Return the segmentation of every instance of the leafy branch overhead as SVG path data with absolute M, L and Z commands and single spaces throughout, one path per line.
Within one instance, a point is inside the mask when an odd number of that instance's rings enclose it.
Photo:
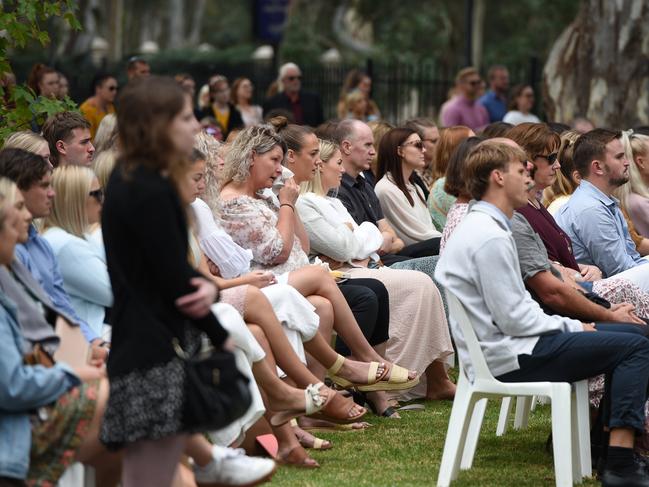
M 28 129 L 34 124 L 40 125 L 50 115 L 60 111 L 73 109 L 77 107 L 68 97 L 64 100 L 50 99 L 38 96 L 24 84 L 14 86 L 9 80 L 13 79 L 9 56 L 17 49 L 23 48 L 33 40 L 45 48 L 51 41 L 46 26 L 49 19 L 60 18 L 74 30 L 81 30 L 81 25 L 75 15 L 77 5 L 74 0 L 7 0 L 2 2 L 0 13 L 0 77 L 2 81 L 0 88 L 0 96 L 2 100 L 0 107 L 0 119 L 2 123 L 0 130 L 0 142 L 14 131 Z

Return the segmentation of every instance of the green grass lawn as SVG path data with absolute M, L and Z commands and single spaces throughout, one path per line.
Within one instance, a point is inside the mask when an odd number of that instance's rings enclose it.
M 363 432 L 319 433 L 320 437 L 333 441 L 334 448 L 327 451 L 308 450 L 321 465 L 320 469 L 311 470 L 288 467 L 281 467 L 273 478 L 273 485 L 284 486 L 384 486 L 435 485 L 442 454 L 451 407 L 451 402 L 426 402 L 426 411 L 404 411 L 401 420 L 389 420 L 369 415 L 367 420 L 374 425 Z M 531 415 L 528 429 L 520 431 L 510 430 L 501 438 L 495 437 L 500 401 L 490 401 L 485 417 L 473 467 L 470 471 L 462 471 L 453 486 L 554 486 L 553 457 L 545 451 L 545 443 L 551 430 L 550 406 L 539 406 Z M 590 478 L 581 485 L 588 486 L 600 485 Z

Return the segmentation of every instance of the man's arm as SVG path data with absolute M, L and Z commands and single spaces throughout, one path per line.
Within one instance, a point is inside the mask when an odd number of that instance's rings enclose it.
M 384 241 L 389 241 L 390 236 L 392 239 L 389 249 L 386 250 L 386 253 L 397 253 L 403 249 L 405 245 L 401 239 L 397 237 L 396 233 L 390 225 L 385 218 L 377 221 L 377 225 L 382 234 L 384 234 Z
M 632 305 L 619 306 L 615 308 L 607 309 L 588 300 L 584 295 L 556 277 L 549 270 L 544 270 L 527 279 L 525 283 L 539 298 L 545 304 L 558 314 L 583 321 L 606 321 L 644 324 L 634 313 Z

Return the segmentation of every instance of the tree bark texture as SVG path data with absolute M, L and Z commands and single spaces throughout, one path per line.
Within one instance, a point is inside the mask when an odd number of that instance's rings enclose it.
M 552 49 L 544 69 L 544 88 L 545 109 L 548 119 L 553 121 L 568 122 L 579 116 L 586 116 L 597 126 L 617 128 L 627 128 L 642 124 L 649 124 L 649 2 L 642 0 L 583 0 L 575 21 L 559 36 Z

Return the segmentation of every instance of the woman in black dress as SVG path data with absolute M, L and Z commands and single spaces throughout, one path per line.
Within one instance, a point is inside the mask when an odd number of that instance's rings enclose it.
M 184 372 L 182 361 L 176 355 L 172 342 L 175 337 L 185 350 L 195 347 L 202 331 L 208 335 L 215 346 L 222 346 L 228 336 L 209 309 L 217 298 L 217 288 L 188 263 L 188 233 L 185 215 L 178 197 L 176 182 L 183 175 L 199 126 L 193 115 L 191 103 L 182 90 L 172 79 L 153 77 L 127 86 L 121 95 L 118 128 L 121 154 L 109 182 L 102 218 L 107 261 L 114 297 L 112 312 L 112 347 L 107 366 L 111 389 L 100 438 L 110 449 L 125 447 L 122 485 L 169 485 L 188 435 L 183 431 L 182 419 Z

